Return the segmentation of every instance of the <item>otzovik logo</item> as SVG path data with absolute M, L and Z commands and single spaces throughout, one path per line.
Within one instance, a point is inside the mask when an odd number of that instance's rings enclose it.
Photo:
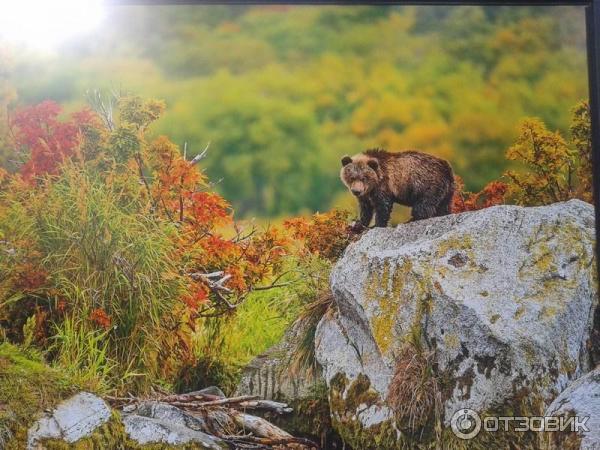
M 471 409 L 465 408 L 466 409 L 461 409 L 455 412 L 451 419 L 451 428 L 455 435 L 461 439 L 471 439 L 479 433 L 481 429 L 481 420 L 478 414 Z
M 451 419 L 451 428 L 455 435 L 461 439 L 467 440 L 476 437 L 482 429 L 486 432 L 508 431 L 517 432 L 547 432 L 568 431 L 580 433 L 584 433 L 590 431 L 586 424 L 590 417 L 573 417 L 533 416 L 529 417 L 515 416 L 487 416 L 482 420 L 478 413 L 466 407 L 455 412 Z

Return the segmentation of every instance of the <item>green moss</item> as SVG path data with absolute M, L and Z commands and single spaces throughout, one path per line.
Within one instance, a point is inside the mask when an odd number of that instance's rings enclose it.
M 514 319 L 518 319 L 521 317 L 522 317 L 526 310 L 525 309 L 523 306 L 519 306 L 515 311 L 515 312 L 513 315 Z
M 0 434 L 7 442 L 0 442 L 0 448 L 4 445 L 6 450 L 19 449 L 24 449 L 27 438 L 27 430 L 37 419 L 37 415 L 42 411 L 53 407 L 62 400 L 70 396 L 79 390 L 65 375 L 45 365 L 39 356 L 23 350 L 13 345 L 3 342 L 0 346 Z
M 339 436 L 333 428 L 331 421 L 331 416 L 328 398 L 328 388 L 324 381 L 319 381 L 310 388 L 306 396 L 296 399 L 290 400 L 286 398 L 278 399 L 289 404 L 294 410 L 293 414 L 281 415 L 270 412 L 257 413 L 262 417 L 291 434 L 295 436 L 305 437 L 321 443 L 322 448 L 341 448 L 342 444 Z
M 449 349 L 458 349 L 460 346 L 460 341 L 457 335 L 455 334 L 446 334 L 444 337 L 444 345 Z
M 474 438 L 469 440 L 462 440 L 455 436 L 450 427 L 442 428 L 441 424 L 434 426 L 434 416 L 424 428 L 413 433 L 400 431 L 394 420 L 388 420 L 371 427 L 365 427 L 358 419 L 356 412 L 357 405 L 382 405 L 378 398 L 369 396 L 370 382 L 365 376 L 350 383 L 345 374 L 337 374 L 331 382 L 330 397 L 333 425 L 343 440 L 354 449 L 369 450 L 397 450 L 401 449 L 424 450 L 442 449 L 447 450 L 486 450 L 492 448 L 517 448 L 523 450 L 537 450 L 545 447 L 540 447 L 541 434 L 518 432 L 511 428 L 507 431 L 488 432 L 482 431 Z M 481 413 L 479 417 L 522 416 L 539 416 L 543 414 L 544 404 L 542 397 L 528 389 L 519 389 L 515 394 L 513 401 L 498 408 Z
M 402 436 L 395 428 L 392 421 L 384 421 L 365 430 L 358 420 L 342 422 L 334 418 L 333 423 L 334 427 L 338 430 L 343 441 L 348 444 L 354 449 L 369 450 L 390 450 L 405 449 L 412 448 L 402 441 Z
M 0 348 L 0 448 L 7 450 L 21 450 L 26 447 L 28 429 L 40 416 L 44 410 L 50 409 L 82 389 L 64 374 L 46 365 L 38 355 L 7 343 L 1 343 Z M 155 450 L 170 449 L 193 450 L 202 448 L 198 444 L 176 447 L 159 444 L 146 445 L 142 446 L 128 439 L 118 413 L 114 412 L 110 420 L 88 437 L 71 444 L 58 440 L 45 440 L 42 445 L 49 450 L 93 450 L 108 449 Z
M 547 320 L 552 318 L 556 315 L 557 311 L 558 311 L 556 307 L 550 306 L 543 306 L 541 312 L 540 310 L 539 319 L 542 320 Z
M 565 279 L 556 275 L 562 262 L 556 259 L 556 252 L 550 242 L 559 243 L 560 247 L 570 249 L 573 255 L 578 255 L 567 264 L 576 264 L 578 271 L 585 271 L 590 257 L 587 249 L 586 242 L 581 229 L 571 223 L 559 224 L 553 223 L 551 224 L 542 224 L 527 245 L 531 257 L 519 268 L 519 278 L 541 279 L 544 288 L 535 295 L 527 298 L 537 301 L 543 302 L 552 297 L 547 295 L 548 290 L 554 290 L 558 285 L 574 287 L 574 283 L 580 282 L 576 279 Z
M 376 405 L 380 400 L 379 395 L 375 390 L 371 388 L 371 382 L 367 376 L 363 374 L 359 374 L 357 378 L 348 386 L 348 380 L 344 374 L 338 373 L 331 381 L 330 399 L 329 400 L 332 412 L 341 417 L 352 417 L 360 407 Z
M 377 404 L 379 397 L 378 393 L 375 390 L 371 389 L 371 384 L 369 378 L 363 374 L 359 374 L 358 376 L 349 387 L 345 397 L 346 407 L 347 410 L 355 411 L 363 405 L 369 406 Z
M 330 382 L 330 404 L 332 415 L 332 424 L 344 442 L 348 443 L 353 449 L 376 450 L 398 449 L 398 432 L 392 419 L 366 428 L 358 420 L 358 411 L 375 405 L 384 406 L 379 394 L 371 387 L 370 379 L 362 373 L 350 384 L 345 374 L 337 373 Z

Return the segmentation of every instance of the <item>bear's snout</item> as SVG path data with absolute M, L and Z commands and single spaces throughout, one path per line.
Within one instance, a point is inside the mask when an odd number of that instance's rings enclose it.
M 359 196 L 362 194 L 362 190 L 356 189 L 351 189 L 352 194 L 358 197 Z

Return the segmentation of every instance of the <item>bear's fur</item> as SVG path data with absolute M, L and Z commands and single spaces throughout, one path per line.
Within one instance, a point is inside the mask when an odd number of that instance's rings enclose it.
M 387 227 L 394 202 L 412 207 L 412 221 L 450 214 L 450 205 L 454 191 L 454 178 L 452 168 L 447 161 L 425 153 L 414 151 L 407 151 L 394 153 L 379 149 L 372 149 L 351 157 L 345 155 L 342 159 L 341 180 L 357 198 L 360 206 L 360 221 L 364 227 L 368 227 L 375 213 L 375 227 Z

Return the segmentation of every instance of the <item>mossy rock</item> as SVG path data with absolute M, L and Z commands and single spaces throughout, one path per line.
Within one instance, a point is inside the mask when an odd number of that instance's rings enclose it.
M 449 431 L 450 419 L 456 411 L 468 407 L 481 415 L 502 410 L 520 414 L 539 397 L 547 406 L 570 381 L 599 363 L 590 350 L 594 311 L 598 306 L 595 249 L 595 223 L 593 206 L 574 200 L 541 207 L 498 206 L 479 211 L 402 224 L 395 228 L 374 228 L 350 245 L 332 270 L 331 281 L 335 312 L 322 318 L 315 335 L 315 353 L 328 387 L 334 426 L 351 447 L 365 449 L 425 448 L 441 441 L 450 449 L 494 447 L 493 440 L 518 448 L 538 448 L 536 437 L 510 432 L 479 436 L 465 445 Z M 416 416 L 392 399 L 411 398 L 411 388 L 426 385 L 436 386 L 435 406 L 426 417 L 420 417 L 418 431 L 404 418 Z M 416 363 L 400 364 L 407 343 L 428 362 L 422 371 L 410 371 Z M 403 387 L 395 398 L 391 385 Z

